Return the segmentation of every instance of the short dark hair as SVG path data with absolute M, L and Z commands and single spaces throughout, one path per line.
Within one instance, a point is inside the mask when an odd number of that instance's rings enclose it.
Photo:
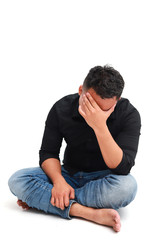
M 97 66 L 91 69 L 90 70 L 83 83 L 83 87 L 87 90 L 91 88 L 93 88 L 96 93 L 103 99 L 107 98 L 111 98 L 115 96 L 119 99 L 122 93 L 124 86 L 124 81 L 122 77 L 119 72 L 112 67 L 108 65 L 103 66 L 105 67 L 99 66 Z

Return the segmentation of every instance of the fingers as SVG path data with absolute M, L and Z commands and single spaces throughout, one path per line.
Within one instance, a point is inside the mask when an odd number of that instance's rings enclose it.
M 64 210 L 64 202 L 63 197 L 58 197 L 60 198 L 56 197 L 58 198 L 52 197 L 51 200 L 51 204 L 56 207 L 58 208 L 62 208 L 60 209 Z
M 55 201 L 55 206 L 58 208 L 60 208 L 60 203 L 59 198 L 56 198 Z
M 52 201 L 50 201 L 53 206 L 57 205 L 55 203 L 55 199 L 52 195 L 51 200 Z
M 85 94 L 84 96 L 83 94 L 82 98 L 82 102 L 79 106 L 79 110 L 78 108 L 80 114 L 81 114 L 84 119 L 88 113 L 89 115 L 89 113 L 94 111 L 94 108 Z
M 64 210 L 65 206 L 64 205 L 64 198 L 62 196 L 59 200 L 59 208 L 61 208 L 61 210 Z
M 82 103 L 85 110 L 86 114 L 93 110 L 93 107 L 89 101 L 89 100 L 85 94 L 82 98 Z
M 75 193 L 74 189 L 71 189 L 70 195 L 70 199 L 74 199 L 75 197 Z
M 115 108 L 117 103 L 115 104 L 107 111 L 106 112 L 106 116 L 107 118 L 111 115 Z
M 75 192 L 73 188 L 72 188 L 69 195 L 67 195 L 69 194 L 65 195 L 64 199 L 64 203 L 65 207 L 68 207 L 69 205 L 69 201 L 70 199 L 74 199 L 75 197 Z
M 75 197 L 74 189 L 72 189 L 70 193 L 71 194 L 67 194 L 60 196 L 62 197 L 56 197 L 58 198 L 52 197 L 51 200 L 51 204 L 56 207 L 62 209 L 60 210 L 64 210 L 66 206 L 67 208 L 69 205 L 69 201 L 70 199 L 74 199 Z
M 111 114 L 114 110 L 116 106 L 117 103 L 113 105 L 107 112 Z
M 83 110 L 81 105 L 80 104 L 78 110 L 80 114 L 84 119 L 86 115 L 84 111 L 85 110 Z
M 87 93 L 83 95 L 82 100 L 82 106 L 83 106 L 86 113 L 87 114 L 90 112 L 94 112 L 94 110 L 99 110 L 100 108 L 99 106 L 90 94 L 88 91 Z
M 52 189 L 51 194 L 51 199 L 50 201 L 52 205 L 63 210 L 64 210 L 66 206 L 67 208 L 69 205 L 69 203 L 70 199 L 74 199 L 75 198 L 74 189 L 68 184 L 66 183 L 68 182 L 62 182 L 64 183 L 55 184 Z
M 88 93 L 87 91 L 86 96 L 88 99 L 93 108 L 98 109 L 99 109 L 99 107 L 95 100 L 93 99 L 89 92 Z
M 69 206 L 69 196 L 67 194 L 64 198 L 64 202 L 66 208 L 67 207 Z

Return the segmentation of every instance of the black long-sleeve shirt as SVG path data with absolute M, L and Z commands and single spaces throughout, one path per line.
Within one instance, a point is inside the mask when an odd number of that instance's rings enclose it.
M 40 166 L 47 158 L 55 158 L 60 160 L 59 157 L 60 150 L 63 138 L 66 142 L 66 147 L 63 162 L 64 167 L 72 174 L 76 173 L 78 171 L 83 171 L 87 172 L 98 171 L 108 169 L 108 167 L 104 161 L 98 143 L 96 136 L 93 130 L 78 112 L 79 100 L 79 94 L 73 94 L 64 97 L 54 104 L 49 113 L 46 122 L 41 148 L 39 152 L 40 156 Z M 130 103 L 128 99 L 121 98 L 118 102 L 113 113 L 111 114 L 106 123 L 112 136 L 123 152 L 123 156 L 122 160 L 118 166 L 111 170 L 115 173 L 124 175 L 128 174 L 135 163 L 135 159 L 138 147 L 141 124 L 140 115 L 134 106 Z

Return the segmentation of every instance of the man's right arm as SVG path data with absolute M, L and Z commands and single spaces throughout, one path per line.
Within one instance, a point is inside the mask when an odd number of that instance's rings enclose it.
M 41 166 L 44 171 L 50 179 L 54 185 L 55 183 L 56 185 L 56 181 L 57 182 L 64 180 L 64 179 L 61 173 L 61 168 L 60 161 L 58 159 L 52 158 L 48 158 L 50 159 L 45 160 L 42 164 Z
M 42 163 L 42 166 L 41 166 L 44 171 L 51 180 L 53 184 L 51 200 L 51 203 L 52 205 L 62 209 L 63 211 L 64 209 L 64 208 L 69 206 L 69 201 L 70 199 L 74 199 L 75 197 L 74 189 L 67 183 L 61 173 L 61 167 L 59 159 L 49 158 Z
M 74 199 L 74 189 L 66 182 L 61 173 L 61 166 L 59 156 L 59 154 L 63 138 L 60 129 L 57 112 L 56 108 L 56 104 L 55 104 L 50 111 L 47 118 L 45 126 L 44 134 L 43 136 L 41 148 L 39 152 L 40 156 L 40 166 L 44 171 L 48 177 L 49 177 L 53 184 L 51 201 L 52 205 L 62 209 L 62 211 L 66 205 L 66 208 L 69 204 L 69 199 Z

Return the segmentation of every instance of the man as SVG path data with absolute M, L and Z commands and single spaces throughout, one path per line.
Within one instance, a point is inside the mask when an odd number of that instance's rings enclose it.
M 121 97 L 124 86 L 124 81 L 120 73 L 110 66 L 97 66 L 90 70 L 82 86 L 79 87 L 79 94 L 70 95 L 63 98 L 54 104 L 47 117 L 40 153 L 40 168 L 34 168 L 24 169 L 13 174 L 9 180 L 9 186 L 12 193 L 18 197 L 18 204 L 24 208 L 28 209 L 30 207 L 39 209 L 69 219 L 73 216 L 83 218 L 103 225 L 110 226 L 116 231 L 120 231 L 121 226 L 120 219 L 117 209 L 128 205 L 134 198 L 136 194 L 137 186 L 135 179 L 130 175 L 130 171 L 135 162 L 135 157 L 137 152 L 141 126 L 139 113 L 127 99 Z M 63 165 L 60 164 L 59 154 L 63 138 L 67 144 L 64 155 Z

